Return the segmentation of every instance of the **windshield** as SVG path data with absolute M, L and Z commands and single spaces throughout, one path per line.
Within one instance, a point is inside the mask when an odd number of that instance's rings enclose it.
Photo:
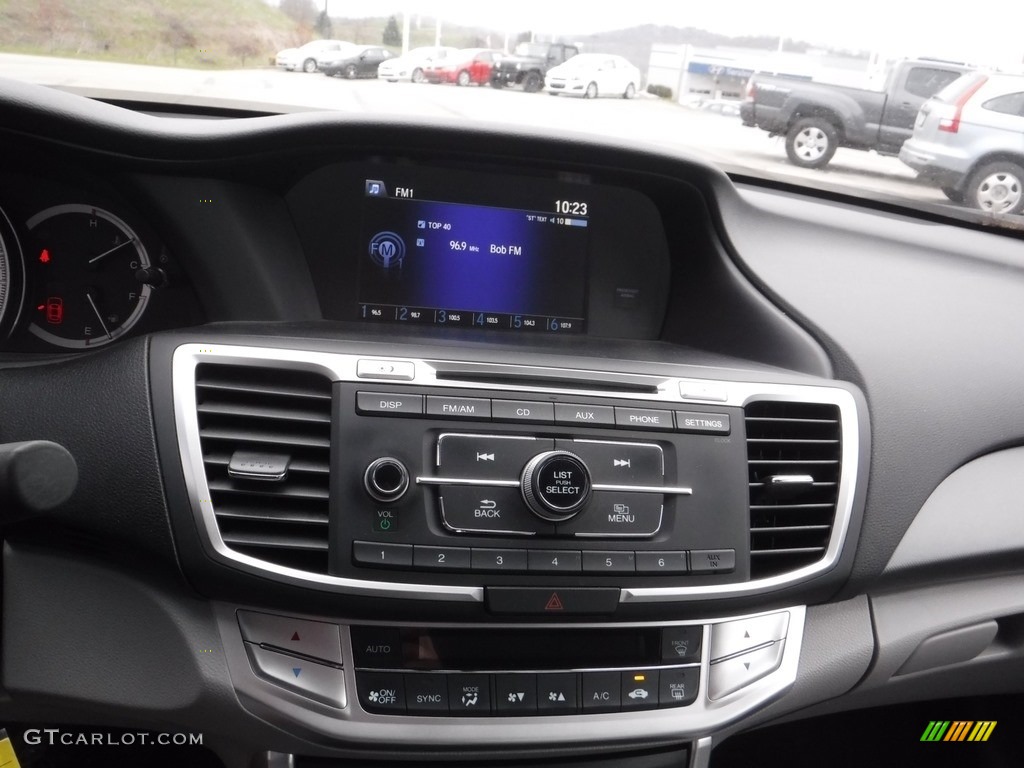
M 959 219 L 977 217 L 1017 226 L 1024 207 L 1024 115 L 1002 115 L 998 127 L 990 111 L 971 109 L 980 73 L 1024 71 L 1024 44 L 1016 26 L 1017 2 L 992 0 L 982 14 L 863 0 L 837 23 L 830 13 L 806 13 L 804 4 L 782 0 L 776 3 L 672 4 L 642 0 L 624 6 L 527 0 L 501 5 L 435 0 L 429 3 L 350 0 L 187 0 L 129 3 L 118 0 L 0 0 L 0 75 L 95 96 L 149 102 L 220 104 L 259 111 L 338 110 L 379 115 L 449 116 L 459 121 L 530 125 L 555 135 L 577 132 L 597 134 L 643 147 L 664 148 L 696 155 L 738 178 L 758 178 L 916 207 Z M 427 63 L 468 47 L 494 52 L 436 88 L 425 88 Z M 1010 179 L 1006 204 L 996 210 L 975 205 L 979 171 L 995 158 L 1002 164 L 988 178 Z M 936 95 L 964 115 L 927 120 L 928 106 Z M 360 63 L 331 68 L 356 46 L 372 46 L 373 54 Z M 548 71 L 560 66 L 589 72 L 578 81 L 550 80 Z M 537 60 L 537 64 L 501 60 L 511 53 Z M 511 101 L 512 90 L 532 95 Z M 397 65 L 382 62 L 411 53 Z M 344 88 L 335 78 L 354 80 Z

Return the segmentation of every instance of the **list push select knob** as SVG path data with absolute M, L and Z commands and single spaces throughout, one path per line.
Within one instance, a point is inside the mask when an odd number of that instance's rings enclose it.
M 566 451 L 548 451 L 533 457 L 524 468 L 522 475 L 522 491 L 525 502 L 533 513 L 545 521 L 560 522 L 572 518 L 586 505 L 591 493 L 591 481 L 589 471 L 582 459 Z

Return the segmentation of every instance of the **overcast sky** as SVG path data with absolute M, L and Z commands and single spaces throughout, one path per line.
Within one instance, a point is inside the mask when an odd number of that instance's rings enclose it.
M 845 3 L 814 2 L 810 0 L 673 0 L 658 2 L 651 0 L 480 0 L 329 0 L 331 16 L 381 16 L 408 10 L 430 16 L 438 15 L 454 23 L 484 26 L 500 30 L 526 30 L 559 34 L 588 33 L 652 23 L 683 27 L 692 26 L 730 35 L 764 34 L 781 35 L 823 45 L 874 50 L 890 55 L 956 57 L 978 62 L 1019 65 L 1024 59 L 1024 33 L 1020 32 L 1024 9 L 1021 0 L 987 0 L 966 5 L 912 0 L 849 0 Z M 322 7 L 324 0 L 314 0 Z

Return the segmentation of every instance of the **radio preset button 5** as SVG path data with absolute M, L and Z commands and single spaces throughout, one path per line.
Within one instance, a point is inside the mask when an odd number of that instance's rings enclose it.
M 527 510 L 517 488 L 462 486 L 445 486 L 441 493 L 441 511 L 443 524 L 449 531 L 470 533 L 531 535 L 536 534 L 554 534 L 554 526 L 540 521 Z
M 519 478 L 525 464 L 539 452 L 550 451 L 553 447 L 553 440 L 528 437 L 505 437 L 486 435 L 460 434 L 442 434 L 438 440 L 437 464 L 439 473 L 446 477 L 470 479 L 514 480 Z
M 549 451 L 536 456 L 527 463 L 522 475 L 522 493 L 528 507 L 541 519 L 556 522 L 567 520 L 577 514 L 587 503 L 591 494 L 590 473 L 581 458 L 567 451 Z

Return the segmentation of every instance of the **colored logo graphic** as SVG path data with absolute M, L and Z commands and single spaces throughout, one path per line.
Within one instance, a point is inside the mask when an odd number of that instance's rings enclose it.
M 373 262 L 384 269 L 401 268 L 406 250 L 405 244 L 401 237 L 393 232 L 386 231 L 375 234 L 369 244 L 369 254 Z
M 5 729 L 0 729 L 0 765 L 4 768 L 20 768 L 20 763 Z
M 981 742 L 988 741 L 998 721 L 930 721 L 919 741 L 926 742 L 936 742 L 940 741 L 951 742 Z

